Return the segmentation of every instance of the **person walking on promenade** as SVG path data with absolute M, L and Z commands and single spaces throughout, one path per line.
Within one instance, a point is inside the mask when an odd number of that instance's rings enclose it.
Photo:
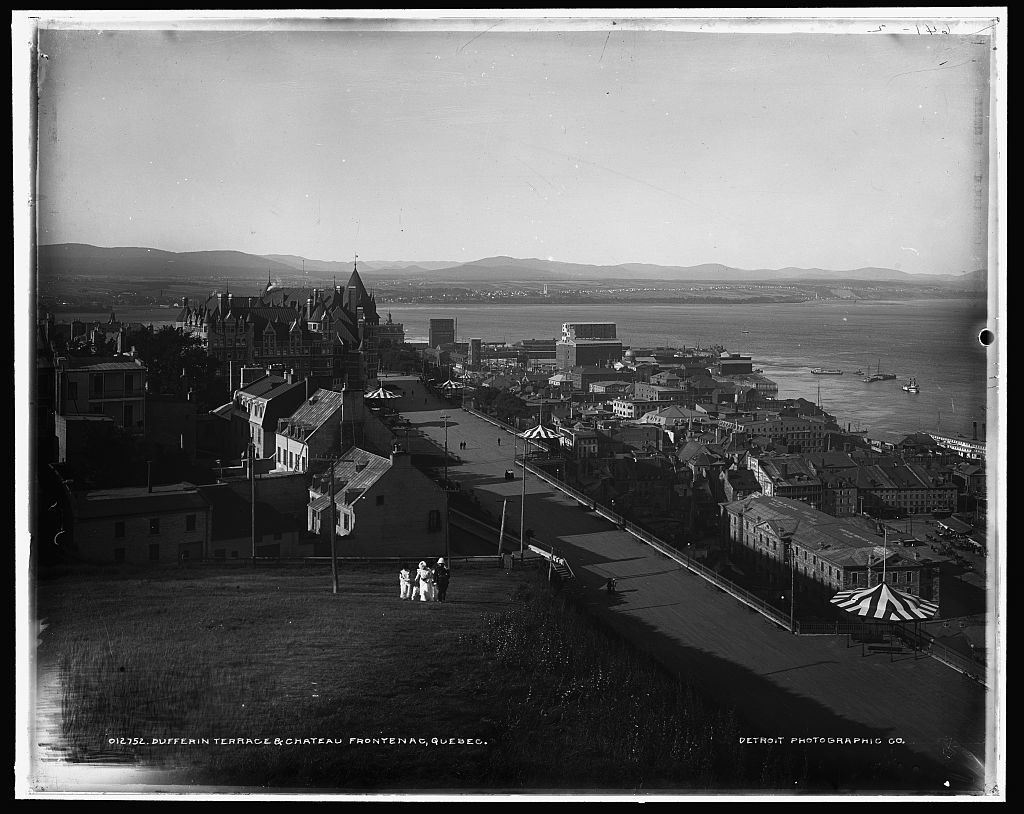
M 403 565 L 399 575 L 400 581 L 400 600 L 412 599 L 412 584 L 410 572 L 407 567 Z
M 450 573 L 446 565 L 444 558 L 439 558 L 436 566 L 434 570 L 434 574 L 437 591 L 437 600 L 441 602 L 445 601 L 450 579 Z
M 497 439 L 497 445 L 500 446 L 501 444 L 501 440 L 500 435 Z
M 420 601 L 431 601 L 432 597 L 433 583 L 433 572 L 427 565 L 425 561 L 420 561 L 416 576 L 418 581 L 419 595 Z

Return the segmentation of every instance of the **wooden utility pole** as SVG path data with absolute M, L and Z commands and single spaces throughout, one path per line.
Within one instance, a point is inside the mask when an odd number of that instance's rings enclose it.
M 328 463 L 330 467 L 328 495 L 330 502 L 330 530 L 329 534 L 332 583 L 332 594 L 338 594 L 338 572 L 336 550 L 336 539 L 337 511 L 335 497 L 335 466 L 339 456 L 327 456 L 313 457 L 309 459 L 310 462 L 319 461 Z M 323 472 L 316 476 L 314 480 L 319 482 L 320 488 L 323 487 Z M 319 532 L 322 536 L 322 523 Z
M 251 513 L 251 535 L 252 563 L 255 567 L 256 559 L 256 498 L 255 475 L 255 445 L 251 440 L 248 449 L 248 456 L 250 483 Z

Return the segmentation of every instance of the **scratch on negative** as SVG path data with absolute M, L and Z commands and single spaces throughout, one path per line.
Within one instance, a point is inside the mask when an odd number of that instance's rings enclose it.
M 946 63 L 942 63 L 939 67 L 921 69 L 903 72 L 894 75 L 887 81 L 890 82 L 898 77 L 923 72 L 927 72 L 946 69 L 950 69 L 969 64 L 975 60 L 967 60 L 963 62 L 943 67 Z
M 478 34 L 462 45 L 456 49 L 456 54 L 458 54 L 465 48 L 470 44 L 480 37 L 497 27 L 501 22 L 499 21 Z

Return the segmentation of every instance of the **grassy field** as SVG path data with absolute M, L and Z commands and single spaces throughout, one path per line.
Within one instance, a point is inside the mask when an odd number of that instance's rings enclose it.
M 709 708 L 694 692 L 573 608 L 572 587 L 552 595 L 540 573 L 479 567 L 456 570 L 447 603 L 400 602 L 396 575 L 368 569 L 343 571 L 339 596 L 331 595 L 327 570 L 306 567 L 260 568 L 218 566 L 148 570 L 101 568 L 85 574 L 55 573 L 38 582 L 38 616 L 47 623 L 39 649 L 41 671 L 57 671 L 61 677 L 64 741 L 73 760 L 120 760 L 177 769 L 182 783 L 290 788 L 404 791 L 588 789 L 656 790 L 791 789 L 814 785 L 801 762 L 782 750 L 757 765 L 736 745 L 740 725 L 729 711 Z M 152 744 L 153 739 L 207 738 L 206 744 Z M 271 739 L 271 744 L 216 744 L 215 739 Z M 352 739 L 395 738 L 393 743 L 358 743 Z M 273 744 L 286 739 L 335 741 Z M 109 743 L 138 737 L 142 743 Z

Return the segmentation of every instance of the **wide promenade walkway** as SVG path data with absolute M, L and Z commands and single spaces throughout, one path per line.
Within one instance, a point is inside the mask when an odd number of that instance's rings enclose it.
M 698 577 L 533 476 L 527 476 L 525 524 L 540 542 L 552 544 L 570 561 L 586 604 L 613 628 L 653 655 L 716 701 L 732 707 L 752 728 L 743 735 L 792 738 L 883 738 L 883 744 L 866 746 L 817 745 L 809 748 L 808 760 L 849 763 L 851 787 L 864 788 L 864 762 L 876 761 L 880 771 L 896 771 L 909 784 L 926 793 L 982 789 L 986 754 L 987 690 L 929 657 L 864 655 L 859 645 L 849 646 L 844 636 L 793 636 Z M 505 481 L 504 471 L 513 467 L 513 451 L 525 443 L 484 420 L 433 397 L 414 377 L 392 377 L 384 382 L 408 393 L 396 406 L 425 437 L 417 440 L 443 448 L 445 439 L 443 413 L 448 412 L 448 449 L 462 460 L 449 468 L 449 478 L 472 491 L 499 518 L 503 499 L 508 499 L 508 523 L 518 530 L 523 470 L 516 465 L 516 481 Z M 619 591 L 610 595 L 601 588 L 608 577 L 617 578 Z M 413 455 L 428 449 L 412 444 Z

